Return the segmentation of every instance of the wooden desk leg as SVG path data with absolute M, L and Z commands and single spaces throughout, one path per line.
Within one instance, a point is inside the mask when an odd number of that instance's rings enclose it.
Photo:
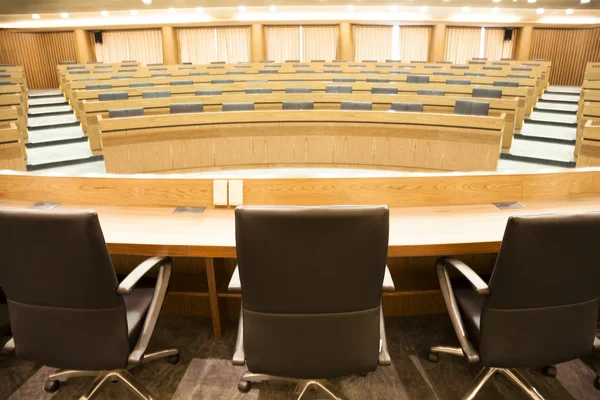
M 220 316 L 219 311 L 219 303 L 216 280 L 215 276 L 214 263 L 214 258 L 206 258 L 206 269 L 210 303 L 213 331 L 215 338 L 219 339 L 222 337 Z

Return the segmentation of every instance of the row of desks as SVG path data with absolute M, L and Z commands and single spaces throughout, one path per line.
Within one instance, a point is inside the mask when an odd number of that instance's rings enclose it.
M 27 86 L 25 77 L 23 67 L 19 66 L 0 66 L 0 169 L 2 168 L 25 171 L 26 167 L 26 158 L 25 143 L 28 138 L 27 124 L 28 106 Z M 3 76 L 8 74 L 8 78 Z

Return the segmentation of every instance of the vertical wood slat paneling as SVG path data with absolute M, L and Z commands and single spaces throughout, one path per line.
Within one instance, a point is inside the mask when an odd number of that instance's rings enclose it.
M 58 88 L 59 84 L 56 73 L 56 67 L 61 60 L 76 60 L 75 40 L 73 32 L 53 32 L 27 33 L 13 32 L 0 30 L 0 63 L 11 63 L 23 66 L 29 89 L 41 89 Z
M 531 58 L 540 58 L 547 59 L 553 63 L 550 78 L 550 83 L 556 85 L 573 85 L 577 86 L 582 85 L 587 62 L 600 61 L 600 28 L 576 29 L 546 28 L 534 28 L 531 52 Z

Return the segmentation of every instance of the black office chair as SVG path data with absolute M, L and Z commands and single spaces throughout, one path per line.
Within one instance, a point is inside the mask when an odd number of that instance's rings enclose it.
M 590 355 L 594 348 L 600 349 L 600 339 L 595 337 L 600 300 L 600 270 L 597 266 L 596 238 L 600 235 L 600 212 L 577 215 L 549 215 L 514 217 L 509 218 L 495 266 L 488 286 L 468 265 L 454 258 L 439 258 L 436 265 L 442 293 L 461 347 L 434 346 L 430 350 L 429 360 L 437 362 L 439 352 L 465 357 L 468 362 L 480 364 L 484 367 L 463 399 L 473 399 L 488 380 L 497 373 L 503 374 L 516 384 L 532 399 L 543 400 L 543 396 L 514 368 L 543 367 L 547 375 L 556 375 L 554 365 Z M 454 290 L 449 277 L 449 270 L 455 270 L 467 278 L 474 290 Z
M 274 379 L 297 379 L 301 381 L 294 392 L 298 399 L 313 386 L 318 386 L 334 399 L 341 399 L 324 379 L 357 374 L 365 374 L 391 362 L 387 348 L 381 300 L 382 291 L 394 291 L 393 281 L 386 267 L 389 227 L 389 211 L 387 207 L 338 206 L 334 207 L 238 207 L 235 212 L 236 222 L 236 243 L 239 266 L 235 270 L 229 286 L 229 291 L 242 293 L 242 305 L 233 365 L 247 365 L 248 370 L 241 379 L 237 389 L 243 392 L 249 391 L 251 382 L 261 382 Z
M 73 377 L 96 376 L 94 383 L 82 399 L 90 399 L 96 396 L 103 384 L 108 381 L 121 381 L 140 398 L 146 400 L 156 398 L 126 370 L 164 357 L 174 364 L 179 361 L 179 351 L 175 349 L 146 353 L 166 294 L 173 263 L 169 257 L 153 257 L 143 262 L 119 284 L 109 256 L 97 214 L 92 211 L 72 211 L 5 209 L 0 211 L 0 252 L 2 259 L 0 266 L 0 285 L 6 294 L 13 338 L 4 347 L 5 351 L 16 351 L 16 357 L 60 369 L 49 375 L 44 387 L 47 392 L 55 392 L 61 383 Z M 139 280 L 152 269 L 159 271 L 155 288 L 134 288 Z

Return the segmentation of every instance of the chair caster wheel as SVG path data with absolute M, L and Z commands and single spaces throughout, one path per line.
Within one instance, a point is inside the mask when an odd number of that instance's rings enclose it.
M 363 377 L 363 378 L 367 376 L 369 374 L 367 373 L 360 373 L 359 376 Z
M 437 363 L 439 361 L 439 357 L 438 353 L 430 352 L 429 353 L 428 358 L 430 362 L 435 363 Z
M 173 365 L 175 365 L 179 363 L 180 359 L 180 354 L 178 353 L 174 355 L 172 355 L 167 357 L 167 362 Z
M 59 390 L 60 382 L 57 380 L 54 381 L 46 381 L 44 385 L 44 390 L 48 393 L 53 393 Z
M 597 390 L 600 390 L 600 375 L 598 376 L 597 376 L 594 382 L 594 385 Z
M 251 387 L 251 383 L 246 381 L 241 380 L 238 384 L 238 390 L 243 393 L 247 393 L 250 391 Z
M 549 377 L 556 377 L 557 375 L 557 370 L 555 366 L 551 366 L 547 367 L 544 367 L 543 370 L 544 375 L 548 376 Z

